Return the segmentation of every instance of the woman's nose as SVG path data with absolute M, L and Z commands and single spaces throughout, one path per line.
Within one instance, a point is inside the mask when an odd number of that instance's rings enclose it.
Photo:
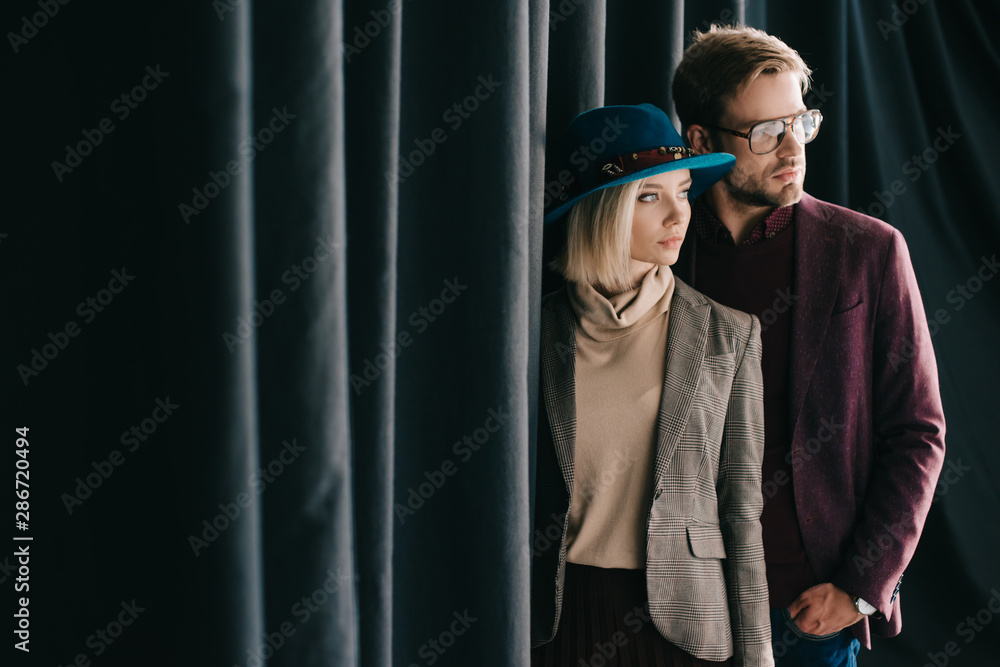
M 690 219 L 691 212 L 690 208 L 690 204 L 685 201 L 675 201 L 665 204 L 667 210 L 664 211 L 662 223 L 664 227 L 669 227 L 678 224 L 682 224 Z

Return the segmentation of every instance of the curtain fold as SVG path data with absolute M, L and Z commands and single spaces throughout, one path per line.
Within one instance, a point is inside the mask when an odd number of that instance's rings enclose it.
M 348 334 L 350 303 L 347 269 L 345 99 L 344 65 L 342 58 L 343 9 L 339 2 L 309 2 L 292 4 L 254 3 L 254 128 L 262 143 L 274 132 L 255 170 L 256 252 L 257 300 L 274 302 L 274 311 L 258 331 L 258 365 L 261 465 L 280 473 L 262 497 L 266 614 L 265 632 L 278 644 L 268 665 L 353 664 L 360 660 L 359 546 L 355 526 L 355 450 L 352 446 L 348 362 L 351 350 Z
M 402 30 L 405 8 L 388 12 L 384 4 L 355 2 L 344 6 L 344 55 L 345 97 L 362 103 L 347 106 L 345 140 L 348 236 L 351 259 L 347 264 L 351 316 L 347 320 L 352 348 L 361 352 L 371 364 L 349 365 L 348 370 L 356 374 L 350 382 L 351 434 L 354 485 L 353 504 L 357 559 L 357 583 L 360 656 L 358 665 L 392 664 L 393 576 L 392 564 L 394 524 L 393 495 L 395 432 L 395 361 L 405 348 L 397 339 L 398 239 L 398 181 L 394 178 L 400 154 L 399 129 L 401 118 L 400 95 Z
M 403 8 L 401 107 L 409 111 L 401 117 L 398 174 L 399 230 L 397 332 L 409 341 L 396 360 L 393 574 L 396 580 L 409 582 L 393 589 L 393 663 L 406 665 L 441 659 L 455 664 L 484 659 L 502 664 L 523 664 L 526 659 L 527 598 L 528 470 L 528 285 L 530 148 L 529 9 L 525 3 L 505 2 L 473 7 L 453 2 L 431 5 L 406 4 Z M 448 20 L 468 26 L 456 44 L 435 37 Z

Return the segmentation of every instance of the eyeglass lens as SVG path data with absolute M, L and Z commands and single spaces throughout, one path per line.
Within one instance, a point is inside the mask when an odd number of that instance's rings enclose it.
M 780 143 L 786 131 L 786 122 L 780 119 L 778 120 L 766 121 L 753 126 L 750 133 L 750 148 L 754 153 L 763 154 L 768 153 L 776 149 Z M 796 139 L 803 144 L 810 142 L 815 136 L 818 130 L 821 119 L 819 112 L 815 111 L 808 111 L 794 117 L 790 124 Z

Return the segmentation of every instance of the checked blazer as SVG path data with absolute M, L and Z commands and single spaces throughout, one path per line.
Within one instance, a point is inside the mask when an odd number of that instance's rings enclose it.
M 763 414 L 760 325 L 757 319 L 714 302 L 677 279 L 669 313 L 666 360 L 657 427 L 653 499 L 648 514 L 646 572 L 650 619 L 664 638 L 698 658 L 717 661 L 733 656 L 735 665 L 771 665 L 769 611 L 759 517 L 762 509 L 761 468 L 763 449 Z M 574 479 L 574 447 L 576 434 L 575 367 L 576 318 L 564 287 L 543 299 L 541 326 L 541 390 L 532 565 L 532 645 L 550 642 L 557 632 L 561 609 L 567 548 L 566 537 Z

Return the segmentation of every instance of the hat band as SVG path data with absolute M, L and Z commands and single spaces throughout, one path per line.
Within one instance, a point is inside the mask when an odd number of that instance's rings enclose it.
M 662 147 L 636 152 L 626 153 L 602 160 L 595 168 L 595 174 L 599 183 L 605 183 L 620 179 L 633 173 L 672 161 L 694 156 L 694 151 L 686 147 Z M 572 182 L 563 187 L 566 197 L 573 197 L 583 191 L 583 187 L 579 180 L 574 178 Z

